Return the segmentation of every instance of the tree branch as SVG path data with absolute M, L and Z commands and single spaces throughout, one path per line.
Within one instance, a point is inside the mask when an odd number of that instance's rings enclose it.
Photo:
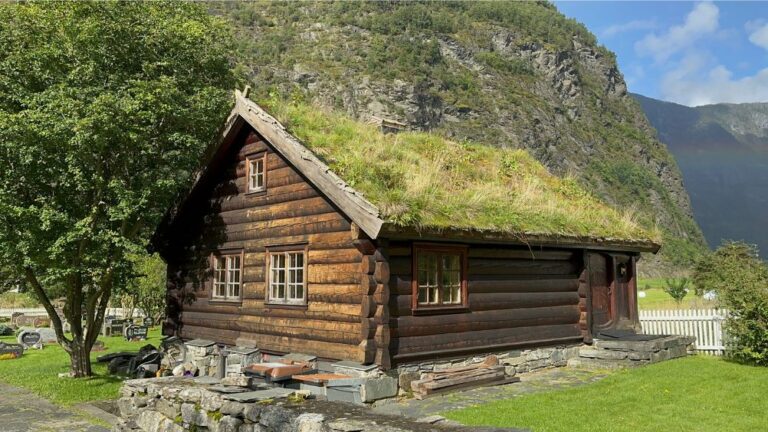
M 67 350 L 72 341 L 66 338 L 63 331 L 63 325 L 59 316 L 39 281 L 30 267 L 24 267 L 25 278 L 33 289 L 38 299 L 46 310 L 52 322 L 59 343 Z

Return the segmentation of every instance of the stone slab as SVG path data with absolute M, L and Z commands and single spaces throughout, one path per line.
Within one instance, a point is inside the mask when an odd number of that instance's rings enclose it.
M 231 353 L 238 354 L 246 356 L 258 354 L 260 350 L 257 348 L 238 346 L 234 346 L 236 347 L 230 347 L 226 349 Z
M 201 347 L 206 348 L 215 345 L 215 342 L 213 341 L 202 339 L 196 339 L 185 342 L 185 345 L 196 347 Z
M 383 377 L 365 379 L 361 388 L 361 397 L 364 402 L 372 402 L 378 400 L 396 396 L 398 391 L 398 379 L 388 376 L 381 376 Z
M 350 361 L 343 361 L 337 362 L 330 365 L 335 368 L 337 367 L 349 369 L 357 370 L 365 372 L 369 372 L 374 370 L 379 366 L 373 365 L 364 365 L 356 362 Z
M 226 394 L 231 394 L 248 392 L 251 391 L 247 388 L 235 386 L 216 385 L 208 388 L 208 390 L 219 393 Z
M 290 353 L 284 356 L 283 355 L 283 360 L 286 360 L 300 362 L 306 362 L 308 363 L 317 360 L 317 356 L 307 354 L 297 353 Z
M 339 386 L 337 387 L 326 387 L 326 396 L 329 401 L 353 403 L 356 404 L 363 404 L 359 386 Z
M 270 388 L 272 389 L 254 391 L 224 395 L 223 398 L 229 400 L 246 403 L 251 402 L 256 402 L 264 400 L 284 398 L 295 392 L 295 390 L 280 388 Z
M 206 385 L 210 385 L 219 384 L 220 380 L 218 378 L 207 376 L 200 376 L 202 377 L 197 377 L 193 379 L 195 383 L 200 384 Z
M 358 386 L 362 385 L 366 378 L 346 378 L 344 379 L 336 379 L 328 381 L 326 384 L 327 387 L 343 387 Z

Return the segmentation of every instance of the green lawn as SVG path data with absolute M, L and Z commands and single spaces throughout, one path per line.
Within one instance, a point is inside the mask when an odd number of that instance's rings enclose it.
M 107 375 L 106 365 L 95 363 L 95 358 L 106 353 L 122 351 L 136 351 L 149 342 L 157 347 L 161 338 L 159 329 L 152 329 L 148 341 L 128 342 L 120 337 L 104 337 L 99 339 L 105 343 L 106 351 L 92 353 L 93 369 L 96 376 L 86 379 L 57 378 L 57 374 L 68 371 L 69 357 L 59 345 L 50 345 L 41 350 L 27 350 L 21 359 L 0 361 L 0 382 L 26 388 L 59 405 L 71 405 L 84 402 L 117 398 L 121 382 L 120 378 Z M 0 340 L 7 343 L 16 342 L 15 337 L 0 337 Z
M 700 356 L 670 361 L 641 368 L 618 372 L 598 382 L 581 387 L 509 399 L 446 413 L 446 417 L 470 425 L 531 428 L 534 432 L 557 431 L 703 431 L 750 431 L 764 430 L 768 421 L 768 369 L 741 365 L 714 358 Z
M 637 283 L 638 293 L 638 308 L 642 310 L 675 309 L 705 309 L 714 308 L 718 305 L 716 301 L 709 301 L 695 296 L 692 290 L 687 295 L 679 306 L 663 289 L 666 281 L 662 278 L 644 279 L 640 278 Z M 645 298 L 640 297 L 640 292 L 645 292 Z

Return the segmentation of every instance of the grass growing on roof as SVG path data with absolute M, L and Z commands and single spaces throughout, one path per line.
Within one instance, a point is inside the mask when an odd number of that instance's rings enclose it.
M 265 104 L 268 110 L 337 174 L 379 208 L 384 219 L 403 226 L 501 231 L 521 236 L 539 234 L 561 237 L 585 237 L 641 241 L 659 239 L 658 231 L 643 229 L 635 220 L 632 211 L 619 212 L 609 207 L 587 192 L 573 179 L 555 177 L 524 150 L 505 149 L 469 142 L 454 142 L 434 134 L 419 132 L 406 132 L 384 135 L 376 126 L 362 123 L 323 108 L 299 102 L 278 101 L 273 99 Z

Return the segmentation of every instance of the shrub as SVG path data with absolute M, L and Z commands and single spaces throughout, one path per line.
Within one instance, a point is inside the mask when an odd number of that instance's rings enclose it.
M 0 324 L 0 336 L 9 336 L 14 334 L 14 332 L 12 328 L 5 324 Z
M 672 279 L 665 279 L 665 285 L 663 288 L 664 291 L 674 299 L 679 307 L 688 292 L 687 286 L 690 280 L 686 277 L 682 278 L 678 279 L 670 278 Z
M 31 293 L 24 293 L 6 292 L 1 294 L 0 295 L 0 308 L 33 308 L 41 306 L 39 302 Z
M 694 274 L 694 285 L 703 292 L 715 291 L 722 306 L 731 311 L 725 323 L 725 329 L 729 337 L 727 355 L 737 361 L 768 366 L 768 266 L 759 259 L 756 247 L 740 242 L 726 242 L 714 252 L 703 257 L 696 263 Z

